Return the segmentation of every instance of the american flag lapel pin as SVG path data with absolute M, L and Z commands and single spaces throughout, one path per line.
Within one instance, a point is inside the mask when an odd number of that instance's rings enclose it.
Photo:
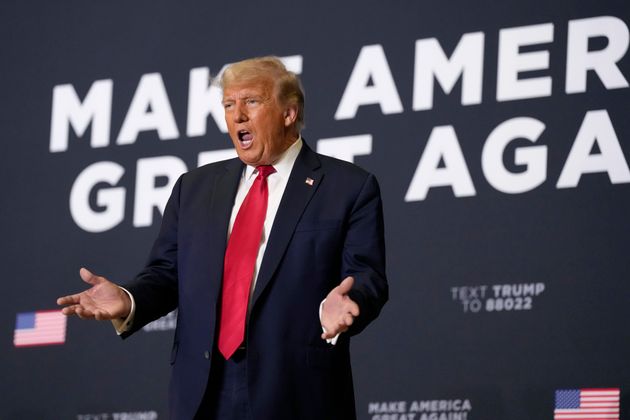
M 310 186 L 313 186 L 314 182 L 313 178 L 307 177 L 305 181 L 306 184 Z

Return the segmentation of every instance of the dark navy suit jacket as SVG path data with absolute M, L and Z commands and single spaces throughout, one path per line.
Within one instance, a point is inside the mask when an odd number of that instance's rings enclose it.
M 351 164 L 315 153 L 304 144 L 293 168 L 270 234 L 253 295 L 246 337 L 249 399 L 254 419 L 292 420 L 303 419 L 354 419 L 355 413 L 349 347 L 350 336 L 359 332 L 378 315 L 388 296 L 386 276 L 382 206 L 378 184 L 374 176 Z M 171 419 L 192 419 L 201 402 L 212 369 L 211 362 L 216 345 L 223 265 L 229 221 L 238 185 L 244 166 L 240 160 L 234 159 L 204 166 L 183 175 L 177 182 L 166 207 L 160 232 L 151 252 L 147 267 L 126 287 L 136 299 L 136 313 L 132 329 L 123 336 L 128 336 L 149 322 L 178 308 L 178 322 L 171 355 L 172 371 L 169 398 Z M 335 347 L 320 339 L 321 326 L 318 314 L 319 304 L 349 274 L 355 277 L 355 284 L 349 296 L 359 304 L 361 313 L 349 331 L 341 335 Z

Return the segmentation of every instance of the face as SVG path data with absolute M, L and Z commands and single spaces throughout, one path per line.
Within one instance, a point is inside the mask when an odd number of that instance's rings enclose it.
M 270 79 L 263 79 L 258 81 L 239 84 L 237 81 L 224 88 L 223 104 L 229 134 L 235 146 L 238 156 L 245 163 L 252 166 L 273 164 L 284 151 L 288 149 L 297 138 L 294 127 L 297 114 L 295 106 L 281 104 L 274 92 L 274 82 Z

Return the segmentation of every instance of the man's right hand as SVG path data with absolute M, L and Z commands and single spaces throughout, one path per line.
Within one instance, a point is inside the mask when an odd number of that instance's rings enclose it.
M 66 315 L 76 315 L 83 319 L 109 320 L 125 318 L 128 316 L 131 310 L 131 301 L 127 293 L 115 284 L 103 277 L 95 275 L 85 268 L 80 268 L 80 276 L 83 281 L 91 285 L 89 289 L 79 293 L 58 298 L 57 305 L 65 305 L 61 312 Z

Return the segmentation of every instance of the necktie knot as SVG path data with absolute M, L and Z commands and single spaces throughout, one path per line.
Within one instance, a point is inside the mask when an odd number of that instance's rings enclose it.
M 271 165 L 261 165 L 256 168 L 258 171 L 258 176 L 262 177 L 264 179 L 268 177 L 272 173 L 276 172 L 275 168 Z

